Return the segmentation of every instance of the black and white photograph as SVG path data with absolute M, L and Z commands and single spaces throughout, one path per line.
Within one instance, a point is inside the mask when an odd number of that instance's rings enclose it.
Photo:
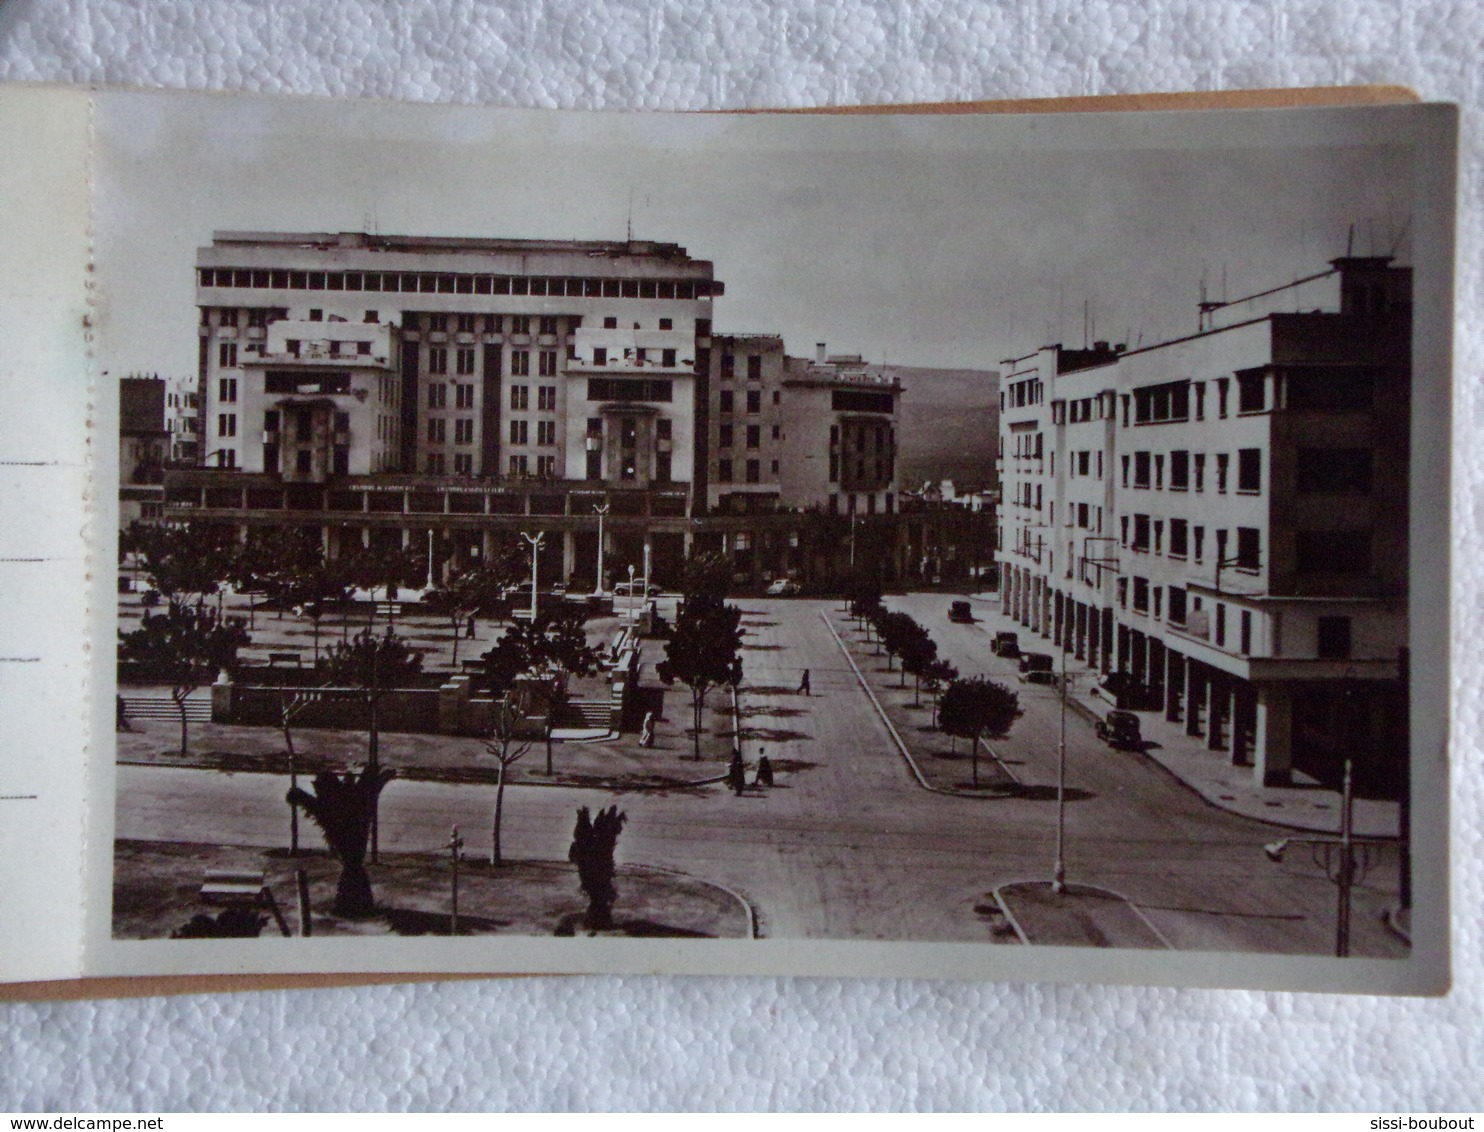
M 117 420 L 117 498 L 99 502 L 97 652 L 117 659 L 93 691 L 113 698 L 106 795 L 90 813 L 88 960 L 101 974 L 260 971 L 637 971 L 924 974 L 1435 993 L 1446 985 L 1447 500 L 1453 111 L 1434 106 L 1070 115 L 611 115 L 116 92 L 98 97 L 91 120 L 91 347 L 101 430 Z

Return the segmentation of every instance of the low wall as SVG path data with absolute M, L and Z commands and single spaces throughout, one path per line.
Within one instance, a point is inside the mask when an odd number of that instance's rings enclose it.
M 362 730 L 369 728 L 370 707 L 361 689 L 329 687 L 265 687 L 220 681 L 212 686 L 212 721 L 218 723 L 280 727 L 284 699 L 303 695 L 309 701 L 294 717 L 294 726 Z M 389 689 L 381 695 L 377 707 L 378 729 L 390 732 L 438 732 L 439 688 Z

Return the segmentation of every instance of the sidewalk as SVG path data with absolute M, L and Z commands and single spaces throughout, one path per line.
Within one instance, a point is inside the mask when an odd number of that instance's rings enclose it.
M 1341 815 L 1340 793 L 1317 785 L 1263 786 L 1256 784 L 1251 767 L 1231 765 L 1228 752 L 1207 750 L 1203 737 L 1185 735 L 1183 724 L 1166 720 L 1161 712 L 1136 712 L 1147 745 L 1143 753 L 1211 805 L 1249 818 L 1298 831 L 1338 835 Z M 1355 798 L 1352 829 L 1357 837 L 1397 837 L 1399 819 L 1397 802 Z M 1068 703 L 1092 722 L 1103 718 L 1111 706 L 1090 693 L 1098 678 L 1097 670 L 1069 657 L 1067 669 L 1070 680 Z M 1028 650 L 1055 653 L 1055 646 L 999 613 L 997 593 L 972 595 L 991 633 L 1002 625 L 1035 642 Z

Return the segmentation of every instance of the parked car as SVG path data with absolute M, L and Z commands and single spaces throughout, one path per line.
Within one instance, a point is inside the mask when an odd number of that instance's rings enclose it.
M 1058 682 L 1054 669 L 1054 658 L 1048 654 L 1034 653 L 1025 653 L 1020 656 L 1018 678 L 1021 682 L 1054 685 Z
M 974 620 L 970 603 L 965 600 L 958 600 L 951 603 L 948 615 L 948 619 L 953 622 L 970 623 Z
M 800 591 L 798 584 L 786 578 L 779 578 L 770 583 L 766 590 L 767 596 L 796 596 Z
M 1131 712 L 1119 710 L 1113 710 L 1108 712 L 1105 718 L 1096 723 L 1095 731 L 1098 738 L 1112 747 L 1121 747 L 1129 749 L 1142 749 L 1143 744 L 1138 717 Z
M 1128 673 L 1115 672 L 1107 674 L 1092 690 L 1092 696 L 1106 700 L 1114 708 L 1125 710 L 1138 710 L 1153 706 L 1149 692 L 1135 677 Z
M 614 585 L 612 590 L 613 596 L 625 598 L 639 596 L 657 597 L 660 593 L 660 587 L 652 584 L 647 588 L 640 582 L 631 583 L 627 582 L 619 582 Z
M 1019 656 L 1018 633 L 1009 631 L 1000 631 L 995 634 L 991 647 L 993 653 L 1001 657 L 1014 658 Z

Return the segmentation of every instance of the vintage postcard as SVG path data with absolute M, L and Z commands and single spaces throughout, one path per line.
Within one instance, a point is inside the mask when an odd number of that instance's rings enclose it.
M 992 116 L 583 114 L 106 91 L 0 90 L 0 130 L 25 162 L 2 175 L 15 338 L 0 359 L 16 403 L 6 459 L 71 470 L 26 480 L 8 540 L 59 588 L 61 610 L 7 609 L 8 738 L 0 769 L 0 978 L 256 972 L 753 972 L 1089 980 L 1434 994 L 1447 986 L 1448 474 L 1455 110 L 1445 106 Z

